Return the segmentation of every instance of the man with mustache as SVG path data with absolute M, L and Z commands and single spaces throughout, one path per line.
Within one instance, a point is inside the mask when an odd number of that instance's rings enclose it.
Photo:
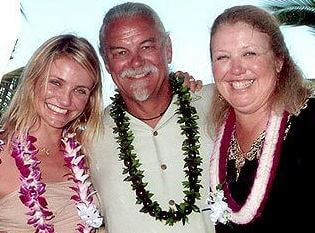
M 190 100 L 188 90 L 182 88 L 178 81 L 169 78 L 169 71 L 168 66 L 172 59 L 172 47 L 170 38 L 158 16 L 149 6 L 139 3 L 125 3 L 116 6 L 109 10 L 105 16 L 100 32 L 100 51 L 105 63 L 105 67 L 112 77 L 119 91 L 113 99 L 113 103 L 105 109 L 105 134 L 95 144 L 91 163 L 95 186 L 100 196 L 105 216 L 105 225 L 108 233 L 169 233 L 173 232 L 188 233 L 194 232 L 203 233 L 211 233 L 213 228 L 207 214 L 201 211 L 205 206 L 209 185 L 209 154 L 211 146 L 211 141 L 207 134 L 206 125 L 206 117 L 209 110 L 211 91 L 209 87 L 205 86 L 202 91 L 192 95 Z

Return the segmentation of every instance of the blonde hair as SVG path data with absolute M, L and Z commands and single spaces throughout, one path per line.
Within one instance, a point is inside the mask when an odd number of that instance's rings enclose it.
M 99 135 L 103 129 L 102 118 L 103 107 L 102 98 L 102 94 L 101 73 L 99 60 L 93 47 L 86 39 L 69 34 L 66 34 L 53 37 L 47 41 L 36 50 L 26 66 L 22 74 L 21 79 L 15 94 L 7 110 L 1 119 L 4 131 L 2 136 L 5 141 L 9 141 L 13 134 L 17 133 L 21 136 L 28 134 L 31 128 L 35 126 L 40 120 L 36 110 L 35 101 L 35 88 L 38 84 L 43 87 L 47 86 L 49 72 L 53 61 L 62 57 L 66 57 L 74 60 L 86 70 L 94 82 L 93 88 L 90 94 L 89 100 L 82 114 L 67 125 L 66 129 L 71 132 L 75 132 L 78 140 L 86 149 L 92 138 Z
M 281 58 L 283 61 L 283 65 L 281 70 L 278 75 L 278 80 L 272 99 L 273 103 L 273 107 L 276 111 L 284 108 L 287 111 L 291 114 L 296 114 L 304 103 L 307 97 L 309 97 L 311 93 L 311 89 L 306 84 L 303 79 L 303 74 L 293 60 L 290 55 L 279 27 L 279 24 L 275 17 L 263 9 L 250 5 L 246 5 L 242 6 L 237 6 L 227 9 L 215 19 L 211 29 L 210 42 L 210 55 L 212 50 L 211 45 L 212 38 L 221 25 L 234 24 L 240 22 L 242 22 L 252 26 L 256 30 L 260 32 L 265 33 L 269 36 L 271 48 L 276 58 Z M 230 107 L 230 105 L 220 96 L 219 91 L 215 87 L 213 99 L 211 103 L 210 122 L 211 126 L 215 130 L 223 124 L 224 118 Z

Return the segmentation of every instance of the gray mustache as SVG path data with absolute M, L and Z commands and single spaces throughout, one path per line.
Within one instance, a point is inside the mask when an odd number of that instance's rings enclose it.
M 129 68 L 121 72 L 120 77 L 121 75 L 121 78 L 129 77 L 133 77 L 138 75 L 150 73 L 154 73 L 158 72 L 158 70 L 156 66 L 152 65 L 145 65 L 145 66 L 133 69 L 134 68 Z

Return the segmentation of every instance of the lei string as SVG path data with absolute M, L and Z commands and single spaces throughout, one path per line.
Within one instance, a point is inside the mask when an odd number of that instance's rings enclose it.
M 27 136 L 22 143 L 18 139 L 12 140 L 12 157 L 15 159 L 16 165 L 20 172 L 20 179 L 22 183 L 20 189 L 20 199 L 23 204 L 29 208 L 29 210 L 26 214 L 30 216 L 27 222 L 29 225 L 33 225 L 36 230 L 35 233 L 54 233 L 54 226 L 47 222 L 54 217 L 52 212 L 48 210 L 46 200 L 43 196 L 46 190 L 46 186 L 41 180 L 41 172 L 39 168 L 40 161 L 34 156 L 39 152 L 34 145 L 34 143 L 37 139 L 32 136 Z M 64 152 L 65 165 L 70 169 L 69 180 L 73 180 L 75 187 L 69 187 L 77 193 L 70 198 L 75 201 L 79 217 L 83 220 L 84 224 L 78 224 L 77 232 L 84 233 L 90 233 L 95 232 L 95 228 L 101 227 L 103 220 L 96 206 L 92 201 L 95 193 L 92 189 L 91 183 L 89 179 L 88 169 L 85 164 L 85 157 L 81 152 L 81 147 L 78 142 L 74 140 L 74 134 L 64 134 L 62 139 L 61 139 Z
M 126 107 L 122 97 L 119 92 L 112 98 L 113 102 L 110 110 L 110 114 L 117 126 L 113 128 L 113 133 L 116 134 L 116 142 L 118 143 L 119 157 L 123 162 L 124 168 L 122 173 L 126 176 L 124 181 L 131 183 L 132 190 L 135 190 L 136 196 L 136 204 L 143 204 L 140 212 L 147 213 L 157 220 L 164 221 L 166 225 L 172 226 L 175 223 L 181 221 L 184 226 L 188 219 L 188 215 L 193 212 L 200 212 L 199 207 L 195 206 L 195 201 L 201 197 L 199 191 L 202 187 L 200 178 L 202 170 L 201 167 L 202 159 L 199 155 L 199 149 L 200 147 L 198 126 L 196 120 L 199 118 L 195 108 L 190 105 L 191 101 L 191 96 L 188 88 L 183 86 L 183 78 L 176 78 L 173 72 L 170 76 L 170 82 L 172 89 L 173 95 L 177 94 L 177 101 L 174 103 L 179 106 L 176 112 L 181 130 L 181 134 L 186 137 L 182 144 L 182 148 L 185 164 L 184 169 L 186 180 L 182 182 L 184 188 L 183 192 L 185 196 L 184 200 L 179 204 L 175 204 L 176 209 L 170 206 L 168 211 L 161 209 L 160 204 L 152 199 L 153 194 L 146 188 L 147 184 L 143 181 L 144 177 L 144 171 L 139 169 L 141 164 L 136 154 L 133 144 L 134 135 L 130 128 L 130 119 L 126 115 Z
M 40 162 L 35 156 L 38 152 L 33 143 L 36 141 L 36 138 L 31 136 L 27 136 L 25 141 L 21 143 L 21 142 L 16 139 L 12 141 L 12 152 L 11 156 L 15 159 L 16 165 L 20 173 L 20 180 L 22 183 L 19 191 L 20 195 L 19 197 L 22 203 L 30 209 L 26 214 L 30 216 L 27 222 L 28 224 L 33 225 L 36 229 L 35 233 L 50 233 L 54 232 L 54 226 L 47 222 L 54 217 L 52 213 L 48 210 L 47 205 L 46 199 L 42 195 L 46 190 L 46 186 L 41 180 L 41 173 L 38 166 Z

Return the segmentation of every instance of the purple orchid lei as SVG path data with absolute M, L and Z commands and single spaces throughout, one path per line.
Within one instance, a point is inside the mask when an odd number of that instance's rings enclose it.
M 12 156 L 15 160 L 17 168 L 20 172 L 21 187 L 20 188 L 20 199 L 23 204 L 29 208 L 29 210 L 26 214 L 30 216 L 27 223 L 34 226 L 36 230 L 35 233 L 54 233 L 54 226 L 47 222 L 54 217 L 52 212 L 48 210 L 46 200 L 43 196 L 46 190 L 46 186 L 41 180 L 41 173 L 38 166 L 40 162 L 35 155 L 39 152 L 34 145 L 36 138 L 32 136 L 27 136 L 25 140 L 21 143 L 18 139 L 12 140 Z M 75 134 L 64 134 L 63 138 L 61 139 L 64 152 L 65 165 L 72 171 L 69 174 L 69 180 L 73 180 L 75 187 L 69 187 L 77 193 L 70 198 L 75 201 L 79 217 L 83 220 L 84 224 L 78 224 L 77 232 L 82 233 L 90 233 L 95 232 L 95 229 L 101 226 L 103 220 L 95 204 L 92 203 L 95 192 L 89 179 L 88 169 L 85 164 L 85 157 L 81 152 L 81 146 L 74 138 Z M 0 150 L 3 149 L 3 141 L 0 145 Z
M 5 145 L 4 141 L 0 139 L 0 151 L 1 153 L 4 149 L 3 145 L 4 146 Z M 1 156 L 0 158 L 0 165 L 1 163 Z M 1 133 L 1 129 L 0 131 Z
M 52 213 L 48 210 L 47 205 L 46 199 L 42 196 L 46 189 L 45 190 L 46 185 L 41 181 L 41 174 L 40 170 L 38 166 L 40 162 L 35 156 L 38 152 L 33 143 L 36 141 L 36 138 L 28 135 L 23 143 L 16 139 L 12 141 L 12 152 L 11 156 L 15 159 L 16 165 L 21 174 L 20 177 L 21 182 L 20 193 L 20 199 L 23 204 L 29 208 L 29 211 L 25 214 L 30 215 L 27 223 L 34 226 L 36 230 L 35 233 L 54 233 L 54 226 L 47 222 L 54 217 Z

